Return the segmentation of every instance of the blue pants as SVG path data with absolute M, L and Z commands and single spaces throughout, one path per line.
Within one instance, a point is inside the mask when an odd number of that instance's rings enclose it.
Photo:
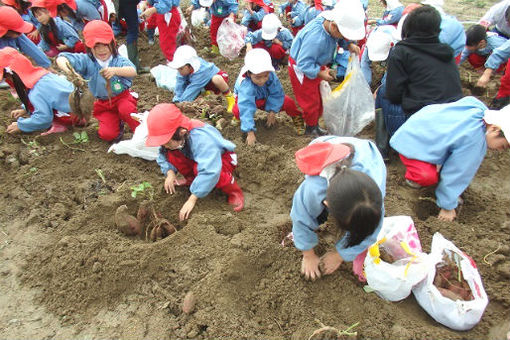
M 139 25 L 137 7 L 139 0 L 124 0 L 120 1 L 119 12 L 119 17 L 125 19 L 127 26 L 127 30 L 126 43 L 131 44 L 136 42 L 138 38 L 139 29 Z
M 410 116 L 406 115 L 402 109 L 401 105 L 396 104 L 392 104 L 385 96 L 386 89 L 385 82 L 383 82 L 377 93 L 375 104 L 375 108 L 382 108 L 386 127 L 388 133 L 391 137 L 395 133 L 400 126 L 404 124 L 409 117 Z

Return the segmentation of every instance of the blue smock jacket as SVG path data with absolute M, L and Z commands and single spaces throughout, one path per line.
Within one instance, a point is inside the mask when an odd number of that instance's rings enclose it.
M 327 33 L 323 26 L 325 19 L 319 16 L 299 31 L 294 40 L 289 54 L 296 63 L 298 69 L 310 79 L 315 79 L 320 70 L 321 66 L 329 65 L 332 62 L 337 44 L 337 40 Z
M 278 113 L 281 109 L 283 105 L 285 96 L 283 88 L 275 72 L 271 72 L 268 81 L 262 86 L 258 86 L 253 83 L 249 77 L 243 77 L 241 74 L 235 85 L 234 91 L 237 95 L 237 102 L 240 114 L 241 128 L 242 132 L 256 131 L 254 117 L 254 115 L 257 109 L 256 104 L 256 100 L 265 99 L 266 101 L 264 111 Z
M 28 98 L 34 109 L 29 118 L 25 118 L 21 117 L 17 119 L 18 128 L 23 132 L 30 132 L 47 129 L 51 126 L 54 116 L 53 109 L 68 114 L 71 110 L 69 104 L 69 96 L 74 89 L 74 86 L 66 78 L 49 73 L 39 79 L 28 93 Z
M 296 21 L 290 25 L 293 27 L 299 27 L 303 25 L 303 23 L 299 24 L 299 16 L 306 10 L 307 6 L 305 3 L 300 0 L 299 0 L 293 5 L 291 5 L 291 12 L 290 16 L 292 19 L 296 19 Z
M 84 29 L 85 24 L 83 20 L 84 19 L 88 21 L 97 20 L 102 20 L 101 16 L 96 5 L 92 2 L 85 0 L 76 0 L 76 4 L 77 8 L 75 12 L 76 18 L 68 17 L 69 20 L 76 31 L 80 32 Z
M 450 211 L 458 206 L 458 198 L 468 186 L 475 175 L 486 153 L 487 146 L 485 135 L 486 129 L 483 120 L 484 113 L 487 108 L 482 102 L 473 97 L 465 97 L 457 101 L 446 104 L 438 104 L 426 106 L 411 116 L 395 133 L 390 141 L 391 147 L 404 156 L 408 158 L 442 166 L 440 173 L 440 179 L 436 190 L 437 206 Z
M 441 21 L 439 38 L 440 42 L 447 44 L 454 50 L 454 57 L 460 54 L 465 46 L 466 42 L 466 37 L 463 25 L 454 17 L 450 15 L 445 14 L 441 14 L 442 21 Z
M 41 24 L 39 23 L 35 17 L 30 9 L 26 12 L 27 13 L 21 14 L 22 19 L 27 22 L 32 24 L 33 25 L 38 29 Z
M 482 49 L 478 49 L 472 52 L 464 47 L 461 57 L 459 64 L 463 63 L 472 53 L 482 56 L 488 56 L 497 48 L 504 44 L 508 40 L 493 32 L 487 32 L 487 36 L 486 41 L 487 42 L 486 47 Z
M 313 176 L 305 175 L 305 179 L 294 194 L 292 207 L 290 215 L 292 220 L 293 226 L 292 230 L 294 238 L 294 243 L 297 249 L 303 251 L 312 249 L 319 243 L 316 231 L 319 226 L 318 218 L 326 208 L 323 202 L 326 198 L 327 189 L 329 184 L 327 178 L 320 176 Z M 383 160 L 377 148 L 372 141 L 349 137 L 324 136 L 316 139 L 311 143 L 320 142 L 348 143 L 354 146 L 355 153 L 350 168 L 366 174 L 372 178 L 381 190 L 383 201 L 385 196 L 386 178 L 386 168 Z M 377 236 L 381 228 L 384 215 L 384 206 L 383 204 L 381 219 L 375 231 L 359 244 L 348 248 L 345 247 L 346 235 L 336 243 L 336 249 L 344 261 L 352 261 L 372 244 L 377 241 Z
M 0 49 L 6 47 L 10 47 L 14 48 L 18 50 L 24 54 L 30 57 L 40 66 L 44 68 L 47 68 L 51 66 L 51 62 L 43 51 L 28 38 L 25 34 L 21 34 L 18 38 L 8 38 L 4 36 L 0 38 Z
M 258 11 L 254 11 L 252 15 L 248 10 L 244 10 L 243 19 L 242 17 L 241 23 L 242 25 L 247 26 L 251 23 L 256 23 L 261 22 L 265 15 L 268 14 L 262 7 Z
M 510 56 L 510 40 L 507 40 L 501 45 L 492 51 L 491 55 L 490 55 L 485 64 L 485 67 L 488 68 L 495 70 L 499 68 L 502 63 L 506 63 L 508 60 Z
M 382 16 L 382 19 L 378 19 L 376 22 L 376 25 L 384 25 L 397 24 L 401 18 L 402 17 L 402 13 L 405 7 L 403 6 L 399 6 L 391 10 L 385 10 Z
M 219 72 L 219 68 L 212 63 L 199 58 L 200 60 L 200 66 L 198 70 L 194 70 L 194 72 L 187 76 L 183 76 L 178 73 L 176 83 L 173 100 L 175 102 L 191 102 L 198 96 L 203 88 L 211 81 L 212 77 Z
M 56 39 L 60 40 L 66 45 L 71 48 L 74 48 L 75 44 L 80 40 L 79 36 L 77 32 L 69 22 L 63 20 L 59 17 L 52 18 L 54 19 L 57 30 L 57 35 Z M 50 50 L 50 46 L 46 42 L 42 36 L 40 42 L 38 45 L 44 52 Z
M 257 44 L 262 41 L 264 42 L 265 46 L 269 48 L 273 44 L 271 40 L 262 40 L 262 28 L 254 32 L 248 32 L 248 33 L 245 39 L 245 43 L 249 43 L 253 46 Z M 278 31 L 276 38 L 281 41 L 283 45 L 282 47 L 286 50 L 290 48 L 292 44 L 293 38 L 292 34 L 287 28 L 281 27 Z
M 171 11 L 173 7 L 178 7 L 180 3 L 180 0 L 148 0 L 148 3 L 155 8 L 156 8 L 158 14 L 163 14 L 167 13 Z
M 303 11 L 302 11 L 298 17 L 296 17 L 296 21 L 294 25 L 297 27 L 308 24 L 311 21 L 317 17 L 322 11 L 317 9 L 316 9 L 314 5 L 312 5 L 308 7 Z M 333 8 L 330 6 L 324 6 L 324 10 L 329 10 Z
M 68 59 L 72 67 L 88 81 L 89 88 L 94 97 L 98 99 L 104 100 L 108 99 L 108 93 L 106 89 L 106 81 L 100 73 L 101 67 L 98 62 L 90 58 L 87 54 L 63 52 L 58 55 Z M 131 87 L 133 78 L 129 77 L 123 77 L 115 76 L 110 79 L 112 94 L 114 97 L 124 91 Z M 113 57 L 109 63 L 108 67 L 122 67 L 129 66 L 135 68 L 135 66 L 127 59 L 119 55 Z
M 219 179 L 222 166 L 222 161 L 221 157 L 224 152 L 229 151 L 234 151 L 236 145 L 223 138 L 219 131 L 210 125 L 206 124 L 202 127 L 192 129 L 189 133 L 189 137 L 188 141 L 191 154 L 185 156 L 197 163 L 197 169 L 198 173 L 190 187 L 190 192 L 199 198 L 203 198 L 211 192 L 216 185 Z M 166 150 L 160 147 L 160 152 L 156 161 L 160 167 L 163 174 L 166 176 L 168 171 L 172 170 L 177 173 L 177 169 L 169 162 L 166 156 Z
M 238 4 L 236 0 L 218 0 L 214 1 L 210 8 L 211 12 L 212 15 L 223 18 L 228 16 L 231 13 L 237 13 L 238 9 Z

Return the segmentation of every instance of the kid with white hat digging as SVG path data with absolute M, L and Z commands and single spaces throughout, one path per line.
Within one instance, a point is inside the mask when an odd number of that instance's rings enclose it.
M 195 100 L 202 90 L 206 90 L 211 91 L 217 94 L 222 93 L 225 97 L 227 101 L 227 110 L 230 114 L 235 103 L 235 99 L 228 85 L 228 74 L 217 67 L 214 63 L 208 62 L 198 56 L 194 48 L 188 45 L 183 45 L 176 49 L 174 60 L 168 66 L 178 70 L 179 74 L 176 81 L 173 102 L 189 102 Z
M 245 64 L 241 70 L 234 89 L 237 96 L 235 105 L 233 111 L 234 116 L 233 123 L 236 124 L 240 118 L 241 131 L 247 134 L 246 141 L 248 145 L 253 145 L 256 141 L 255 133 L 256 129 L 255 125 L 254 116 L 257 108 L 268 112 L 266 126 L 271 128 L 276 122 L 276 113 L 284 111 L 292 118 L 298 128 L 303 126 L 302 114 L 297 108 L 293 99 L 285 95 L 283 88 L 276 74 L 271 62 L 271 58 L 269 54 L 266 50 L 257 48 L 249 51 L 245 57 Z M 303 132 L 298 130 L 298 134 Z

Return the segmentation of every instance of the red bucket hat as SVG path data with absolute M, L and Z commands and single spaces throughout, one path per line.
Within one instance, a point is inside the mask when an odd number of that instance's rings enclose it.
M 148 134 L 145 145 L 151 147 L 161 146 L 167 143 L 175 133 L 179 127 L 183 127 L 189 131 L 197 127 L 202 127 L 205 123 L 197 120 L 193 120 L 187 117 L 173 104 L 158 104 L 150 111 L 147 118 Z
M 13 7 L 17 9 L 21 9 L 18 3 L 14 0 L 1 0 L 2 3 L 8 6 L 9 6 Z
M 83 34 L 86 47 L 92 48 L 98 43 L 108 44 L 115 40 L 113 30 L 109 24 L 101 20 L 93 20 L 86 24 L 83 30 Z
M 14 8 L 6 6 L 0 6 L 0 18 L 2 18 L 0 21 L 0 37 L 2 37 L 10 30 L 21 33 L 27 33 L 31 32 L 34 28 L 32 24 L 25 22 L 19 14 Z
M 58 13 L 57 6 L 61 4 L 66 4 L 71 8 L 76 11 L 77 7 L 75 0 L 32 0 L 32 8 L 37 7 L 42 8 L 46 8 L 50 13 L 51 17 L 56 17 Z
M 43 68 L 39 67 L 34 67 L 28 58 L 22 55 L 20 52 L 13 48 L 9 47 L 4 48 L 0 49 L 0 70 L 2 70 L 0 77 L 1 79 L 3 76 L 3 70 L 8 67 L 13 71 L 16 72 L 26 87 L 31 89 L 40 78 L 45 75 L 49 73 L 49 71 Z
M 349 156 L 351 151 L 350 147 L 343 144 L 334 144 L 326 142 L 317 142 L 298 150 L 295 154 L 296 163 L 301 172 L 308 175 L 319 175 L 324 168 Z

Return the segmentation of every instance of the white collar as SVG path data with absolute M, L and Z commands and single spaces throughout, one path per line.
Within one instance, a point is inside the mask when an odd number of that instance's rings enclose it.
M 96 60 L 101 67 L 103 69 L 109 66 L 109 64 L 113 58 L 113 55 L 111 55 L 106 61 L 102 61 L 96 58 Z

